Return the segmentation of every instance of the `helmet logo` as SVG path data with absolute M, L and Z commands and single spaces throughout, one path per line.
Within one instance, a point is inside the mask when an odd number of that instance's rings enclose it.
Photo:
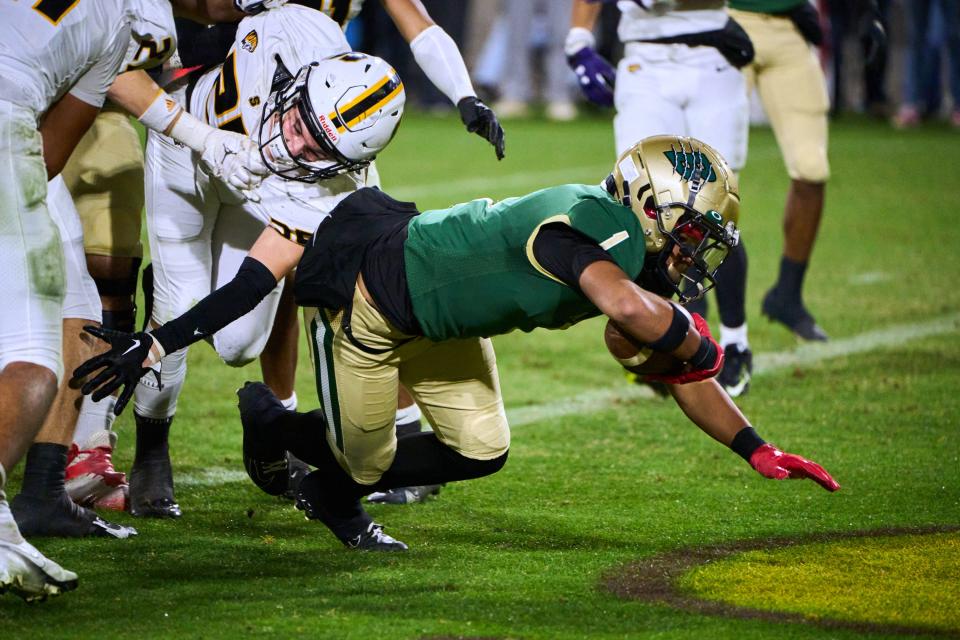
M 250 53 L 254 52 L 258 45 L 258 35 L 256 30 L 252 30 L 242 39 L 242 48 Z
M 322 114 L 317 115 L 320 125 L 324 132 L 333 143 L 336 143 L 339 139 L 339 135 L 326 116 Z
M 681 176 L 681 180 L 688 181 L 693 180 L 699 168 L 700 181 L 709 182 L 716 182 L 717 176 L 708 158 L 699 150 L 685 151 L 682 147 L 679 151 L 672 149 L 663 153 L 673 166 L 673 170 Z

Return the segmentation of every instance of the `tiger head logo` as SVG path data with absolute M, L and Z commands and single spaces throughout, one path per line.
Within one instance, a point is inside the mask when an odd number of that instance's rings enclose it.
M 246 50 L 252 54 L 258 46 L 258 35 L 256 30 L 252 30 L 242 39 L 242 48 Z

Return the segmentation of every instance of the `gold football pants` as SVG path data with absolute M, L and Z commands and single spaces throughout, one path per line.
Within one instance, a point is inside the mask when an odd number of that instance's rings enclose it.
M 355 289 L 350 321 L 353 338 L 368 350 L 361 349 L 348 339 L 343 327 L 344 311 L 308 310 L 306 327 L 312 347 L 318 393 L 327 424 L 327 440 L 338 462 L 357 483 L 373 485 L 391 465 L 396 451 L 395 417 L 398 387 L 401 382 L 408 388 L 441 442 L 467 458 L 487 460 L 499 457 L 509 449 L 509 430 L 503 405 L 493 348 L 490 339 L 473 338 L 434 342 L 424 337 L 412 337 L 399 332 Z

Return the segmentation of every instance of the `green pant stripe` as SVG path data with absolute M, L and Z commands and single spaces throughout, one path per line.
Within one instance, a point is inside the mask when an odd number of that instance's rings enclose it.
M 328 428 L 333 430 L 336 446 L 342 452 L 344 451 L 343 438 L 340 419 L 340 414 L 332 346 L 334 333 L 327 319 L 325 311 L 320 309 L 311 323 L 311 333 L 314 343 L 314 353 L 315 375 L 318 396 L 328 424 Z

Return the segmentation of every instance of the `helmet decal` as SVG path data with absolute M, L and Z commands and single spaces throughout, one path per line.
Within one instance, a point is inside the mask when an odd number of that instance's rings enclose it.
M 687 181 L 692 181 L 699 168 L 700 171 L 700 179 L 709 182 L 716 182 L 717 176 L 709 160 L 703 153 L 701 149 L 694 150 L 691 145 L 690 151 L 685 151 L 681 142 L 681 148 L 679 152 L 671 146 L 671 150 L 663 152 L 664 154 L 673 165 L 674 171 L 680 175 L 682 180 Z
M 378 112 L 382 106 L 394 99 L 404 89 L 397 73 L 383 77 L 369 89 L 343 107 L 337 106 L 337 111 L 329 114 L 329 118 L 336 129 L 341 132 L 352 127 L 369 116 Z

